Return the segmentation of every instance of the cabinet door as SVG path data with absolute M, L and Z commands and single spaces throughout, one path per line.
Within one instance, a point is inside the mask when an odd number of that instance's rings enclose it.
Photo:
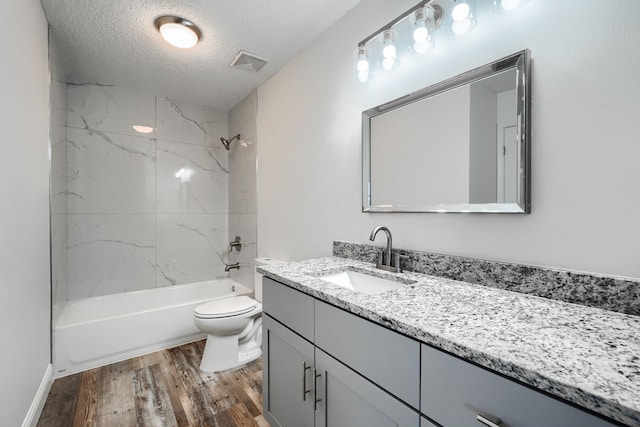
M 314 427 L 313 379 L 312 375 L 314 358 L 314 346 L 267 315 L 263 313 L 263 415 L 272 427 Z
M 316 348 L 316 380 L 315 388 L 316 392 L 316 399 L 322 399 L 318 403 L 315 415 L 316 419 L 316 427 L 417 427 L 421 424 L 419 414 L 408 406 L 364 378 L 322 351 Z

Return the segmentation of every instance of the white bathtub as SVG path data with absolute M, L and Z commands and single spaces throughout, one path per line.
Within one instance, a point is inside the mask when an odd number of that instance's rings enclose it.
M 193 341 L 207 337 L 196 328 L 192 319 L 195 306 L 206 301 L 235 295 L 250 294 L 252 290 L 228 278 L 209 281 L 69 301 L 64 308 L 54 329 L 54 369 L 56 378 Z

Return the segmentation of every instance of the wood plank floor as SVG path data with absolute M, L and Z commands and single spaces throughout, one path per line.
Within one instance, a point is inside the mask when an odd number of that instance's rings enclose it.
M 38 423 L 38 427 L 83 427 L 87 426 L 106 427 L 150 426 L 157 427 L 177 426 L 228 427 L 269 427 L 262 415 L 262 361 L 259 359 L 241 368 L 214 374 L 207 374 L 199 371 L 199 362 L 204 349 L 205 340 L 108 365 L 55 380 Z

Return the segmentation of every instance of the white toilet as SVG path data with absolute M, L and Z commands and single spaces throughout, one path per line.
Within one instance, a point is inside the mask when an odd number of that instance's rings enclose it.
M 262 333 L 261 322 L 262 305 L 260 304 L 262 293 L 262 275 L 255 273 L 255 294 L 257 301 L 247 296 L 235 296 L 211 301 L 197 306 L 194 310 L 194 323 L 202 331 L 208 334 L 205 348 L 200 365 L 200 369 L 205 372 L 217 372 L 237 367 L 250 362 L 261 356 Z M 267 258 L 257 258 L 256 266 L 272 263 L 277 261 Z

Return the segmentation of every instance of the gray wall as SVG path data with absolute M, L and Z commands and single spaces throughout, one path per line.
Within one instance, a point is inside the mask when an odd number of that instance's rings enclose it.
M 358 42 L 411 7 L 416 1 L 364 0 L 258 89 L 258 126 L 260 137 L 258 180 L 258 255 L 290 259 L 330 255 L 332 240 L 366 241 L 373 226 L 381 224 L 390 227 L 397 247 L 640 278 L 640 239 L 636 238 L 640 205 L 640 169 L 636 163 L 640 153 L 635 123 L 640 115 L 639 49 L 640 29 L 635 18 L 640 15 L 640 2 L 633 0 L 605 2 L 566 2 L 535 0 L 513 14 L 493 14 L 490 2 L 478 2 L 478 25 L 471 34 L 455 38 L 439 30 L 434 50 L 425 56 L 401 56 L 401 66 L 389 73 L 377 73 L 372 81 L 362 85 L 353 79 L 354 51 Z M 531 215 L 411 214 L 362 214 L 361 209 L 361 111 L 516 52 L 529 47 L 532 54 L 532 211 Z
M 0 145 L 3 152 L 0 156 L 0 198 L 2 205 L 0 212 L 0 334 L 3 343 L 0 355 L 0 426 L 20 426 L 25 418 L 48 368 L 50 359 L 49 166 L 49 105 L 47 37 L 47 23 L 38 0 L 26 0 L 11 3 L 11 13 L 0 28 L 0 55 L 3 64 L 0 68 Z

